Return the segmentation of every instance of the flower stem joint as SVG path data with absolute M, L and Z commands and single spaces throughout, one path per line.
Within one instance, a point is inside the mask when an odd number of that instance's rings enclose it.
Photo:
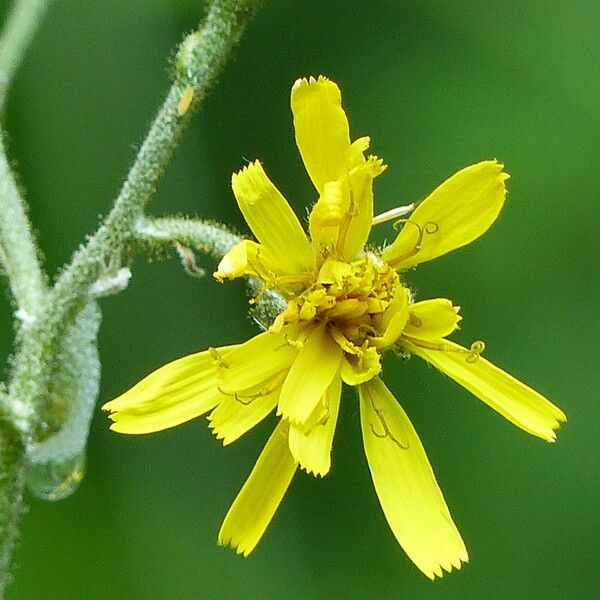
M 298 468 L 322 477 L 330 470 L 332 445 L 344 384 L 358 389 L 364 446 L 377 496 L 395 537 L 418 568 L 431 579 L 468 561 L 467 549 L 455 525 L 418 436 L 403 409 L 381 379 L 381 356 L 388 348 L 401 356 L 416 355 L 438 368 L 521 429 L 547 441 L 554 441 L 565 414 L 541 395 L 483 358 L 484 342 L 476 341 L 467 349 L 447 339 L 457 328 L 461 318 L 452 302 L 442 297 L 416 302 L 402 279 L 406 270 L 472 242 L 492 226 L 504 203 L 506 174 L 497 160 L 484 161 L 460 170 L 414 208 L 392 243 L 378 251 L 366 250 L 371 227 L 409 213 L 414 205 L 374 216 L 373 182 L 386 168 L 381 159 L 366 153 L 370 141 L 366 136 L 352 142 L 338 85 L 323 77 L 297 80 L 292 89 L 291 104 L 297 145 L 316 193 L 306 233 L 293 210 L 256 160 L 231 177 L 234 196 L 256 240 L 243 240 L 223 257 L 215 274 L 220 281 L 249 275 L 263 282 L 263 290 L 276 290 L 287 302 L 266 331 L 241 344 L 208 350 L 179 359 L 158 369 L 117 399 L 106 404 L 115 432 L 142 434 L 170 428 L 206 413 L 213 433 L 226 444 L 233 442 L 274 411 L 281 419 L 225 518 L 218 540 L 247 556 L 259 542 Z

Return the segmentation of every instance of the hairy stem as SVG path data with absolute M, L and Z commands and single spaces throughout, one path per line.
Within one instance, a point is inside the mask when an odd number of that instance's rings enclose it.
M 27 216 L 25 205 L 11 170 L 1 133 L 0 135 L 0 260 L 8 278 L 12 294 L 19 311 L 17 315 L 26 322 L 40 309 L 46 287 L 31 229 Z M 9 85 L 20 64 L 47 7 L 49 0 L 16 0 L 12 6 L 0 37 L 0 113 L 3 109 Z
M 228 229 L 222 225 L 204 220 L 181 217 L 167 217 L 165 218 L 140 218 L 136 224 L 135 233 L 138 243 L 151 249 L 157 249 L 165 245 L 181 244 L 214 256 L 219 259 L 234 246 L 243 239 L 239 236 L 234 234 Z
M 0 131 L 0 260 L 9 280 L 11 291 L 19 310 L 18 314 L 25 321 L 40 310 L 44 300 L 45 280 L 38 259 L 37 252 L 23 200 L 11 171 Z M 4 592 L 10 580 L 10 568 L 21 516 L 25 510 L 23 495 L 25 484 L 25 448 L 23 431 L 15 426 L 13 405 L 3 391 L 0 400 L 1 415 L 0 420 L 0 598 L 4 598 Z M 15 0 L 0 36 L 0 113 L 2 113 L 9 85 L 18 67 L 44 13 L 49 0 Z
M 169 163 L 182 134 L 188 125 L 192 114 L 208 91 L 259 4 L 256 0 L 214 0 L 202 27 L 185 38 L 180 47 L 176 61 L 174 82 L 145 139 L 113 208 L 96 233 L 75 254 L 71 262 L 60 275 L 39 317 L 29 330 L 14 363 L 10 393 L 24 420 L 36 421 L 37 409 L 47 390 L 52 373 L 52 357 L 66 328 L 88 300 L 89 288 L 109 261 L 118 260 L 121 250 L 135 239 L 134 227 L 155 191 L 159 180 Z
M 4 149 L 3 139 L 0 134 L 0 260 L 9 282 L 11 291 L 18 310 L 17 315 L 26 325 L 41 308 L 46 290 L 45 279 L 38 258 L 38 254 L 27 215 L 25 205 L 12 174 Z
M 18 534 L 18 525 L 25 508 L 23 501 L 23 493 L 25 481 L 25 467 L 24 450 L 20 433 L 14 429 L 12 425 L 5 421 L 0 421 L 0 564 L 0 598 L 4 598 L 4 592 L 10 580 L 9 570 L 13 551 Z
M 22 315 L 28 315 L 27 327 L 21 327 L 16 354 L 12 359 L 8 395 L 0 394 L 0 598 L 8 579 L 8 569 L 23 505 L 22 497 L 27 463 L 43 469 L 50 464 L 58 467 L 52 473 L 62 475 L 63 459 L 77 458 L 86 435 L 80 424 L 69 429 L 69 423 L 80 422 L 79 408 L 64 396 L 64 380 L 79 394 L 78 382 L 69 376 L 84 373 L 76 361 L 82 356 L 77 345 L 79 339 L 69 340 L 69 332 L 78 337 L 76 321 L 95 293 L 93 285 L 103 272 L 119 266 L 122 254 L 139 243 L 135 230 L 193 114 L 218 76 L 227 58 L 259 4 L 259 0 L 213 0 L 203 26 L 185 38 L 178 51 L 173 83 L 132 166 L 112 209 L 99 228 L 75 254 L 50 290 L 46 290 L 22 200 L 0 142 L 0 255 Z M 0 111 L 5 91 L 48 0 L 17 0 L 0 45 Z M 49 499 L 56 498 L 80 477 L 79 462 L 65 485 L 57 491 L 45 487 L 46 480 L 35 480 L 36 485 Z M 207 248 L 212 244 L 215 253 L 233 243 L 228 232 L 223 232 L 219 241 L 210 237 L 209 226 L 205 243 Z M 86 397 L 74 395 L 90 409 L 87 387 Z M 86 430 L 90 411 L 84 417 Z
M 222 225 L 198 219 L 192 219 L 181 217 L 168 217 L 166 218 L 144 218 L 139 220 L 136 225 L 137 243 L 150 250 L 156 250 L 166 245 L 180 245 L 202 251 L 219 259 L 234 246 L 243 239 L 239 236 L 234 234 Z M 259 302 L 253 302 L 251 315 L 262 329 L 266 330 L 276 317 L 285 307 L 286 301 L 278 292 L 272 289 L 265 289 L 263 283 L 255 277 L 249 276 L 247 280 L 248 288 L 251 294 L 259 297 Z M 193 274 L 195 264 L 190 268 L 187 254 L 182 252 L 180 246 L 176 246 L 185 268 Z

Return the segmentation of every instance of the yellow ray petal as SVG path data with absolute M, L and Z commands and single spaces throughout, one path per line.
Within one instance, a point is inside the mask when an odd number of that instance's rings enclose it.
M 246 398 L 242 396 L 226 396 L 222 402 L 213 410 L 209 417 L 209 425 L 218 439 L 223 440 L 223 445 L 227 445 L 235 441 L 265 418 L 277 405 L 281 386 L 279 385 L 274 390 L 265 389 L 263 394 L 259 391 L 255 397 Z
M 373 191 L 372 186 L 373 178 L 385 170 L 380 159 L 371 156 L 368 161 L 363 163 L 336 181 L 327 182 L 324 186 L 319 199 L 311 211 L 309 219 L 309 226 L 311 238 L 316 249 L 328 247 L 335 249 L 336 255 L 340 258 L 350 261 L 362 252 L 370 232 L 373 215 Z
M 278 374 L 290 366 L 298 353 L 298 349 L 289 343 L 296 336 L 287 337 L 291 327 L 283 327 L 279 333 L 265 332 L 257 335 L 235 349 L 220 364 L 220 389 L 227 394 L 241 393 L 245 391 L 249 393 L 256 392 Z M 299 329 L 295 327 L 294 332 Z
M 435 350 L 421 347 L 412 343 L 402 343 L 408 350 L 416 354 L 449 376 L 507 419 L 524 430 L 547 441 L 554 441 L 556 437 L 555 431 L 566 418 L 564 413 L 540 394 L 477 354 L 447 340 L 439 340 L 439 345 L 444 350 Z
M 167 364 L 152 373 L 119 397 L 105 404 L 102 408 L 111 412 L 110 417 L 114 422 L 110 428 L 121 433 L 138 434 L 148 433 L 170 428 L 197 417 L 211 410 L 224 398 L 218 390 L 217 367 L 210 350 L 184 357 Z M 220 355 L 227 356 L 236 346 L 219 348 Z
M 344 187 L 341 181 L 328 181 L 323 187 L 319 198 L 311 210 L 309 218 L 309 230 L 311 239 L 315 247 L 315 250 L 318 254 L 319 249 L 327 247 L 335 248 L 337 242 L 340 224 L 348 210 L 348 196 L 344 194 Z
M 388 307 L 381 317 L 378 329 L 384 333 L 381 336 L 372 338 L 371 343 L 377 348 L 382 349 L 386 348 L 395 343 L 402 333 L 409 317 L 408 290 L 401 285 Z
M 289 273 L 298 273 L 314 270 L 314 256 L 310 244 L 300 223 L 290 206 L 268 177 L 259 161 L 254 161 L 232 176 L 232 187 L 240 209 L 252 231 L 261 244 L 271 252 L 282 271 Z
M 369 380 L 381 372 L 381 356 L 376 347 L 370 346 L 365 350 L 359 349 L 359 354 L 345 354 L 342 359 L 340 372 L 342 380 L 348 385 L 355 386 L 365 382 Z
M 283 384 L 280 397 L 277 414 L 292 422 L 303 423 L 308 419 L 338 371 L 342 355 L 342 350 L 329 333 L 325 325 L 320 325 L 310 335 L 295 359 Z
M 269 280 L 273 275 L 279 275 L 284 273 L 276 258 L 269 249 L 251 240 L 243 240 L 237 244 L 223 256 L 214 275 L 220 282 L 226 279 L 233 279 L 241 277 L 245 275 L 254 275 L 265 281 Z
M 407 415 L 380 379 L 376 378 L 359 387 L 361 422 L 364 445 L 374 485 L 386 518 L 396 538 L 407 554 L 422 572 L 430 578 L 443 575 L 443 569 L 449 572 L 453 567 L 460 568 L 461 562 L 469 560 L 463 541 L 451 517 L 422 445 Z
M 349 217 L 347 223 L 341 222 L 338 244 L 338 254 L 347 260 L 352 260 L 362 251 L 369 236 L 374 212 L 373 201 L 373 179 L 385 170 L 382 160 L 370 155 L 368 161 L 353 169 L 346 177 L 345 185 L 349 198 Z
M 230 545 L 237 553 L 248 556 L 259 542 L 288 488 L 297 467 L 288 447 L 288 423 L 282 420 L 269 439 L 250 475 L 226 515 L 218 536 L 218 543 L 225 546 Z
M 335 377 L 327 389 L 322 399 L 305 424 L 291 424 L 289 434 L 289 446 L 294 459 L 299 463 L 300 467 L 315 475 L 323 476 L 329 472 L 331 461 L 331 450 L 339 409 L 342 385 L 340 377 Z
M 483 234 L 496 219 L 504 203 L 505 197 L 505 181 L 510 176 L 502 171 L 503 165 L 495 161 L 484 161 L 463 169 L 442 183 L 431 195 L 421 202 L 407 221 L 394 242 L 383 251 L 382 258 L 391 265 L 399 269 L 405 269 L 437 257 L 469 243 Z
M 351 149 L 348 121 L 341 105 L 341 94 L 337 84 L 320 75 L 316 81 L 314 78 L 297 80 L 292 88 L 291 97 L 291 107 L 293 112 L 296 142 L 308 173 L 318 192 L 322 192 L 324 185 L 328 182 L 337 180 L 348 171 L 350 154 L 354 154 Z
M 458 324 L 462 318 L 458 313 L 458 307 L 454 307 L 450 300 L 442 298 L 430 299 L 415 303 L 409 306 L 409 317 L 404 329 L 404 333 L 411 337 L 428 340 L 438 340 L 449 335 L 458 328 Z

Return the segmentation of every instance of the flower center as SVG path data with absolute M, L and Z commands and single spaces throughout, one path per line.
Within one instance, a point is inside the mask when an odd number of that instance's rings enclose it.
M 306 290 L 289 301 L 284 311 L 278 315 L 270 329 L 277 332 L 285 325 L 296 322 L 313 322 L 317 324 L 325 323 L 336 340 L 347 352 L 351 352 L 346 345 L 362 347 L 369 339 L 382 336 L 385 329 L 385 316 L 393 300 L 403 291 L 397 272 L 371 253 L 350 263 L 328 258 L 320 268 L 315 282 Z

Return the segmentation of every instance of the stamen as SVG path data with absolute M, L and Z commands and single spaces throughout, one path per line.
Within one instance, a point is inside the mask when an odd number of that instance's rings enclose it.
M 243 395 L 238 392 L 225 392 L 219 385 L 218 388 L 219 392 L 227 396 L 233 396 L 237 402 L 245 406 L 250 404 L 259 397 L 264 397 L 275 391 L 283 382 L 287 374 L 287 370 L 283 370 L 274 376 L 263 385 L 256 393 Z
M 321 405 L 323 413 L 315 423 L 304 432 L 304 436 L 310 435 L 316 428 L 320 426 L 324 426 L 328 421 L 330 416 L 329 402 L 323 402 L 322 400 Z
M 415 338 L 411 336 L 403 335 L 403 337 L 413 344 L 420 347 L 431 350 L 447 352 L 462 352 L 463 350 L 458 350 L 454 348 L 448 344 L 437 342 L 433 342 L 418 338 Z
M 465 360 L 469 363 L 474 363 L 480 358 L 480 354 L 485 350 L 485 342 L 479 340 L 472 343 L 470 347 L 470 353 L 469 351 Z
M 392 227 L 394 230 L 398 230 L 400 226 L 405 224 L 410 221 L 408 220 L 410 219 L 403 218 L 405 219 L 399 219 L 393 222 Z
M 431 221 L 430 221 L 425 224 L 424 229 L 425 233 L 430 234 L 430 235 L 438 232 L 439 230 L 439 224 L 435 222 Z
M 361 356 L 363 353 L 361 349 L 345 337 L 338 329 L 333 323 L 328 323 L 327 328 L 337 344 L 338 344 L 343 351 L 349 354 L 357 356 Z
M 252 269 L 255 271 L 256 275 L 266 283 L 276 277 L 275 274 L 270 271 L 262 264 L 260 258 L 260 253 L 261 249 L 259 245 L 256 251 L 256 255 L 253 261 L 248 257 L 248 262 Z
M 299 350 L 303 348 L 304 344 L 304 340 L 299 340 L 298 338 L 294 339 L 290 338 L 290 337 L 286 332 L 284 335 L 284 341 L 286 345 L 291 346 L 298 349 Z
M 404 222 L 406 225 L 411 224 L 418 228 L 418 238 L 412 250 L 401 256 L 396 258 L 388 263 L 391 267 L 417 254 L 421 250 L 423 239 L 425 234 L 431 235 L 437 233 L 440 228 L 438 223 L 429 220 L 423 227 L 417 222 L 409 220 L 401 220 L 397 222 Z
M 340 223 L 338 233 L 338 238 L 336 248 L 338 255 L 342 255 L 346 240 L 347 233 L 353 217 L 356 215 L 356 209 L 354 195 L 348 170 L 346 170 L 346 181 L 349 193 L 349 206 Z
M 392 434 L 386 421 L 383 412 L 374 399 L 371 393 L 367 390 L 368 395 L 372 406 L 375 411 L 384 431 L 383 434 L 376 432 L 374 425 L 371 422 L 371 429 L 374 436 L 378 438 L 388 438 L 401 449 L 406 450 L 409 448 L 409 443 L 403 444 Z
M 429 341 L 404 335 L 403 337 L 411 343 L 415 345 L 426 349 L 445 352 L 456 352 L 466 354 L 465 362 L 474 363 L 479 359 L 481 354 L 485 349 L 485 343 L 480 340 L 473 342 L 468 350 L 463 348 L 456 348 L 447 344 Z
M 256 394 L 252 396 L 249 396 L 247 400 L 242 400 L 239 394 L 236 392 L 234 395 L 235 400 L 244 406 L 247 406 L 251 404 L 256 398 L 260 396 L 260 394 Z
M 415 203 L 410 203 L 412 204 L 397 207 L 375 216 L 372 220 L 372 225 L 376 225 L 381 224 L 405 215 L 410 213 L 415 207 Z

